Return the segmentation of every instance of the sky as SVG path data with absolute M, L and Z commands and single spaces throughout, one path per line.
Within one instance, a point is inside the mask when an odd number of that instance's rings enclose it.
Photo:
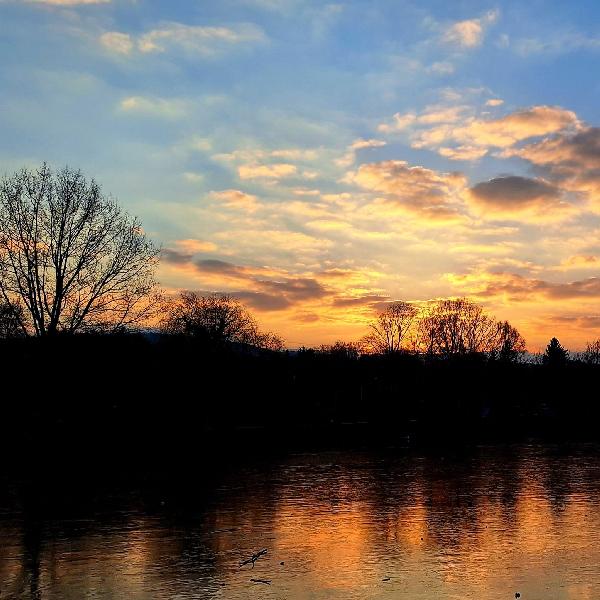
M 525 335 L 530 352 L 542 349 L 553 335 L 573 350 L 600 336 L 600 59 L 600 4 L 595 0 L 442 1 L 356 0 L 334 3 L 299 0 L 0 0 L 0 175 L 43 163 L 79 168 L 141 220 L 148 235 L 163 249 L 158 277 L 167 294 L 187 290 L 228 292 L 245 302 L 264 328 L 278 332 L 291 347 L 360 339 L 373 316 L 393 300 L 420 301 L 468 295 L 499 319 L 507 319 Z

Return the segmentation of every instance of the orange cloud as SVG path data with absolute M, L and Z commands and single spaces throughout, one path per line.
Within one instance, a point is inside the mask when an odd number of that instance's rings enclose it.
M 593 255 L 575 255 L 564 259 L 556 269 L 559 270 L 565 270 L 587 269 L 592 268 L 597 270 L 600 266 L 600 258 Z
M 217 246 L 211 242 L 195 239 L 183 239 L 175 241 L 175 245 L 181 250 L 188 253 L 193 254 L 204 252 L 212 252 L 217 250 Z
M 452 284 L 473 295 L 481 298 L 502 297 L 511 302 L 544 300 L 560 302 L 567 300 L 593 299 L 595 301 L 600 298 L 600 278 L 592 277 L 570 282 L 551 282 L 539 279 L 528 278 L 514 273 L 502 272 L 497 273 L 483 272 L 476 272 L 467 274 L 447 274 L 446 277 Z
M 483 119 L 472 117 L 462 124 L 457 126 L 446 124 L 419 132 L 413 140 L 413 146 L 417 148 L 437 148 L 442 144 L 450 141 L 463 145 L 506 148 L 528 138 L 541 136 L 577 128 L 580 124 L 575 113 L 558 107 L 544 106 L 535 106 L 528 109 L 518 111 L 497 119 Z
M 490 11 L 481 18 L 465 20 L 457 22 L 448 27 L 443 36 L 442 41 L 446 43 L 457 45 L 464 48 L 473 48 L 479 46 L 483 39 L 485 28 L 495 22 L 498 17 L 498 11 Z
M 573 133 L 567 133 L 547 138 L 520 148 L 510 149 L 503 152 L 503 157 L 517 156 L 545 169 L 549 177 L 567 189 L 584 194 L 593 210 L 600 211 L 600 128 L 594 127 L 587 127 Z
M 216 200 L 224 206 L 228 208 L 238 209 L 249 212 L 255 212 L 259 207 L 259 203 L 256 196 L 234 189 L 229 189 L 221 191 L 213 191 L 209 193 L 209 198 Z
M 384 193 L 386 198 L 378 202 L 388 203 L 401 210 L 423 217 L 427 220 L 454 220 L 459 217 L 460 193 L 466 186 L 466 178 L 461 173 L 441 173 L 418 166 L 409 166 L 406 161 L 391 160 L 375 163 L 363 164 L 356 171 L 347 173 L 345 181 L 353 183 L 365 189 Z

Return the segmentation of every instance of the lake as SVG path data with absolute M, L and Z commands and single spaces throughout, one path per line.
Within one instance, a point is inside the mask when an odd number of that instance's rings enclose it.
M 99 482 L 90 473 L 78 484 L 58 472 L 34 481 L 3 480 L 0 498 L 0 598 L 64 599 L 270 599 L 279 600 L 340 599 L 469 599 L 510 600 L 518 592 L 523 600 L 600 599 L 600 448 L 596 446 L 509 445 L 480 447 L 458 452 L 389 450 L 298 453 L 240 461 L 206 473 L 199 466 L 165 476 L 132 479 L 103 476 Z M 264 548 L 268 550 L 252 564 L 239 564 Z

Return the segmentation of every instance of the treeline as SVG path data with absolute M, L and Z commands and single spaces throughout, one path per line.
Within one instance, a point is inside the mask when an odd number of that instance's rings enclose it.
M 207 461 L 215 453 L 253 453 L 261 447 L 281 448 L 343 443 L 424 444 L 472 443 L 477 441 L 522 439 L 531 436 L 548 436 L 563 440 L 571 438 L 597 438 L 600 404 L 593 393 L 600 374 L 600 365 L 578 361 L 515 362 L 480 353 L 448 356 L 409 353 L 359 354 L 338 345 L 324 349 L 303 349 L 296 352 L 261 349 L 241 342 L 217 343 L 204 337 L 170 334 L 117 333 L 3 340 L 0 345 L 3 380 L 1 405 L 2 449 L 11 458 L 32 453 L 39 458 L 60 456 L 62 461 L 106 454 L 143 460 L 185 461 L 187 456 Z
M 341 342 L 316 349 L 287 350 L 278 335 L 261 330 L 255 318 L 239 301 L 227 295 L 186 292 L 175 298 L 163 297 L 154 276 L 159 254 L 138 223 L 78 172 L 67 169 L 54 173 L 45 165 L 36 171 L 22 170 L 0 183 L 0 364 L 1 370 L 0 441 L 5 457 L 25 452 L 53 457 L 61 450 L 65 461 L 88 453 L 164 457 L 210 455 L 217 449 L 297 444 L 318 440 L 362 440 L 396 443 L 407 438 L 432 442 L 532 435 L 597 436 L 598 402 L 588 389 L 595 389 L 600 373 L 600 341 L 593 342 L 581 356 L 571 356 L 553 337 L 540 363 L 526 359 L 524 338 L 509 322 L 497 320 L 465 297 L 417 305 L 404 302 L 390 303 L 368 326 L 367 335 L 357 342 Z

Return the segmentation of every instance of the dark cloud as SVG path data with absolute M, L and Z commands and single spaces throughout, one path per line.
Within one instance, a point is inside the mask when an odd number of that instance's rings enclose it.
M 198 259 L 193 262 L 199 271 L 214 274 L 219 274 L 231 276 L 245 276 L 245 269 L 231 263 L 215 259 Z
M 573 316 L 567 315 L 560 315 L 562 316 L 553 317 L 553 320 L 559 323 L 584 329 L 600 329 L 600 315 L 577 315 Z
M 333 306 L 344 308 L 344 307 L 367 306 L 371 307 L 385 305 L 390 302 L 389 297 L 375 294 L 370 294 L 366 295 L 353 297 L 339 297 L 333 300 Z
M 283 310 L 289 307 L 291 303 L 287 298 L 281 295 L 270 295 L 265 293 L 248 291 L 237 291 L 230 294 L 245 304 L 259 311 L 274 311 Z
M 315 279 L 311 278 L 288 278 L 282 281 L 260 280 L 256 282 L 263 290 L 267 290 L 274 293 L 278 293 L 297 301 L 317 299 L 327 296 L 329 292 L 324 286 Z
M 161 259 L 170 264 L 184 264 L 189 263 L 192 257 L 191 254 L 172 249 L 166 248 L 161 250 Z
M 562 192 L 559 188 L 542 180 L 518 176 L 504 176 L 480 183 L 471 188 L 471 194 L 478 203 L 497 209 L 511 211 L 549 201 L 553 203 L 561 196 Z

